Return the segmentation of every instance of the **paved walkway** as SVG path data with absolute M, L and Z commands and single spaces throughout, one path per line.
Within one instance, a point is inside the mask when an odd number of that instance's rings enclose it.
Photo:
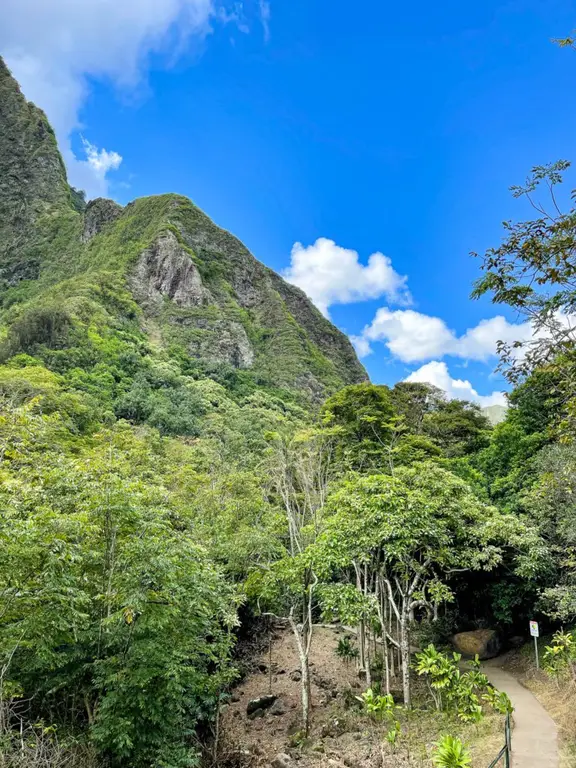
M 531 692 L 519 683 L 517 679 L 500 667 L 498 658 L 483 664 L 483 670 L 496 688 L 507 693 L 514 707 L 513 719 L 514 725 L 512 736 L 512 768 L 558 768 L 559 764 L 557 740 L 557 731 L 555 723 Z

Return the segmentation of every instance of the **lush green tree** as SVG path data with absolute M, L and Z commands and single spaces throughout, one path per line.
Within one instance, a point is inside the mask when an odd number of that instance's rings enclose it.
M 576 271 L 574 256 L 576 245 L 576 211 L 573 207 L 563 213 L 559 204 L 558 187 L 571 163 L 560 161 L 549 165 L 535 167 L 524 185 L 511 188 L 515 197 L 527 199 L 539 215 L 536 219 L 517 223 L 505 222 L 506 237 L 500 246 L 488 250 L 483 258 L 482 267 L 485 275 L 476 283 L 473 296 L 490 295 L 495 303 L 507 305 L 531 321 L 536 334 L 526 339 L 519 339 L 510 344 L 499 344 L 505 369 L 511 380 L 516 381 L 528 372 L 554 360 L 560 353 L 573 351 L 574 339 L 571 323 L 565 320 L 576 310 Z M 537 196 L 543 189 L 549 203 L 542 202 Z
M 570 621 L 576 620 L 576 448 L 572 445 L 555 444 L 544 448 L 537 457 L 535 464 L 538 479 L 524 498 L 526 513 L 538 526 L 542 539 L 546 542 L 548 569 L 540 575 L 541 607 L 552 618 Z
M 390 464 L 390 451 L 393 446 L 397 416 L 389 390 L 386 386 L 363 383 L 345 387 L 326 401 L 321 412 L 323 423 L 329 427 L 338 427 L 340 431 L 338 443 L 338 458 L 346 467 L 362 471 L 377 469 L 381 471 Z
M 508 418 L 494 428 L 489 445 L 477 455 L 476 462 L 486 477 L 490 496 L 507 509 L 517 509 L 519 504 L 518 496 L 530 486 L 535 478 L 533 459 L 546 441 L 541 433 L 526 434 L 521 425 L 512 418 Z
M 424 610 L 434 617 L 440 603 L 451 598 L 449 579 L 451 574 L 472 569 L 491 569 L 500 562 L 502 551 L 494 520 L 500 517 L 495 509 L 481 502 L 462 480 L 432 462 L 398 468 L 393 475 L 358 476 L 345 481 L 329 499 L 328 508 L 331 513 L 316 546 L 316 559 L 322 569 L 321 578 L 327 582 L 332 578 L 355 585 L 362 602 L 349 591 L 361 621 L 366 622 L 370 605 L 379 618 L 382 637 L 400 649 L 405 704 L 410 707 L 410 630 L 415 611 Z M 394 618 L 399 630 L 395 633 L 390 631 L 390 618 Z M 382 607 L 385 601 L 389 609 L 386 616 Z M 342 597 L 342 588 L 336 584 L 336 590 Z
M 86 721 L 92 740 L 113 764 L 189 766 L 195 752 L 192 736 L 197 723 L 212 717 L 221 688 L 229 679 L 230 630 L 236 621 L 236 596 L 209 559 L 183 513 L 172 502 L 160 474 L 168 469 L 163 443 L 139 437 L 126 425 L 95 435 L 90 445 L 77 453 L 58 437 L 66 428 L 57 415 L 35 415 L 32 402 L 27 409 L 14 409 L 0 418 L 2 452 L 0 501 L 3 513 L 0 522 L 0 665 L 34 702 L 37 714 L 50 713 L 59 720 Z
M 391 390 L 392 401 L 397 412 L 402 416 L 404 425 L 410 433 L 418 435 L 423 433 L 425 416 L 439 409 L 446 401 L 445 394 L 438 388 L 430 384 L 413 382 L 398 382 Z
M 532 374 L 532 381 L 521 386 L 512 397 L 520 407 L 519 415 L 524 417 L 523 425 L 530 431 L 544 431 L 554 422 L 565 438 L 572 440 L 576 415 L 576 340 L 572 320 L 576 307 L 576 270 L 574 257 L 576 246 L 576 209 L 569 204 L 563 211 L 559 186 L 571 163 L 560 161 L 549 165 L 534 167 L 524 186 L 512 187 L 514 196 L 527 199 L 539 216 L 529 221 L 504 224 L 506 236 L 502 244 L 487 251 L 482 261 L 483 277 L 476 283 L 473 296 L 490 295 L 495 303 L 507 305 L 529 321 L 532 332 L 510 343 L 500 343 L 501 368 L 512 383 L 521 384 L 528 374 Z M 547 202 L 537 196 L 543 191 Z
M 458 457 L 473 454 L 488 444 L 488 434 L 490 430 L 490 424 L 478 405 L 463 400 L 452 400 L 439 403 L 437 408 L 427 413 L 423 419 L 423 430 L 426 435 L 435 441 L 447 458 Z

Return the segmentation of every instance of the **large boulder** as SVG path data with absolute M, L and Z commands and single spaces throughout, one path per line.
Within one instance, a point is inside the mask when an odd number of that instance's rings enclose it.
M 276 700 L 277 696 L 271 694 L 269 695 L 264 695 L 257 698 L 249 701 L 246 708 L 247 715 L 250 715 L 260 710 L 264 711 L 272 706 Z
M 473 657 L 477 655 L 482 660 L 488 659 L 497 656 L 501 648 L 501 644 L 496 630 L 490 629 L 481 629 L 472 631 L 458 633 L 453 636 L 452 640 L 453 644 L 457 651 L 468 657 Z

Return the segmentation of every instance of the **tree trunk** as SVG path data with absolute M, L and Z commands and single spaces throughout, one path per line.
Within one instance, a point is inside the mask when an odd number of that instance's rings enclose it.
M 302 721 L 303 729 L 307 737 L 310 724 L 310 711 L 311 707 L 310 700 L 310 688 L 309 659 L 307 638 L 303 637 L 291 614 L 289 618 L 289 622 L 296 640 L 300 664 L 301 678 Z
M 365 628 L 363 619 L 361 620 L 358 628 L 359 650 L 359 660 L 360 670 L 365 670 L 366 666 L 366 660 L 365 637 Z
M 371 670 L 370 665 L 371 661 L 370 652 L 370 636 L 368 631 L 365 641 L 365 668 L 366 682 L 367 688 L 372 688 Z
M 302 677 L 301 682 L 302 710 L 303 716 L 302 720 L 304 733 L 308 737 L 310 725 L 310 712 L 311 708 L 310 693 L 310 682 L 308 658 L 307 655 L 301 659 L 301 673 Z
M 411 708 L 410 672 L 410 644 L 409 621 L 409 612 L 404 609 L 401 614 L 400 627 L 400 648 L 402 671 L 402 679 L 404 704 L 406 708 Z

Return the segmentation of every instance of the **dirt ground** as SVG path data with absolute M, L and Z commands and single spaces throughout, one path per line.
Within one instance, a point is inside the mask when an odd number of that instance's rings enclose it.
M 299 676 L 299 663 L 293 636 L 289 630 L 277 627 L 274 632 L 271 659 L 268 651 L 261 653 L 252 663 L 253 670 L 233 689 L 231 702 L 224 707 L 221 720 L 222 757 L 218 766 L 272 766 L 279 755 L 287 755 L 286 768 L 399 768 L 431 766 L 430 755 L 433 742 L 446 732 L 461 736 L 468 744 L 472 738 L 475 742 L 473 767 L 483 768 L 499 750 L 502 725 L 498 719 L 486 717 L 481 728 L 473 726 L 458 728 L 444 716 L 429 712 L 414 712 L 407 722 L 404 715 L 402 745 L 393 747 L 384 738 L 391 724 L 376 723 L 367 717 L 356 704 L 355 696 L 364 690 L 365 682 L 359 675 L 354 661 L 344 662 L 336 653 L 337 641 L 347 633 L 343 630 L 315 627 L 310 658 L 312 705 L 311 728 L 308 739 L 303 739 L 301 729 L 301 698 Z M 250 701 L 269 694 L 277 697 L 274 705 L 252 720 L 247 714 L 247 706 Z
M 244 754 L 253 757 L 253 765 L 268 765 L 277 754 L 298 750 L 298 736 L 301 729 L 301 704 L 300 667 L 293 634 L 285 629 L 275 629 L 271 660 L 269 652 L 264 652 L 256 662 L 256 670 L 242 681 L 233 693 L 233 698 L 223 714 L 222 728 L 226 741 Z M 335 652 L 337 642 L 345 633 L 317 627 L 314 632 L 310 658 L 312 717 L 312 727 L 308 747 L 319 749 L 320 738 L 327 753 L 313 755 L 311 765 L 344 765 L 341 752 L 331 756 L 330 744 L 325 744 L 323 740 L 330 741 L 329 731 L 336 733 L 339 729 L 334 706 L 345 691 L 362 693 L 362 686 L 354 662 L 344 663 Z M 270 710 L 262 717 L 249 719 L 246 712 L 248 702 L 270 693 L 277 697 L 277 706 L 271 709 L 278 714 L 270 714 Z M 337 760 L 328 764 L 327 759 Z M 298 763 L 305 767 L 306 761 Z

